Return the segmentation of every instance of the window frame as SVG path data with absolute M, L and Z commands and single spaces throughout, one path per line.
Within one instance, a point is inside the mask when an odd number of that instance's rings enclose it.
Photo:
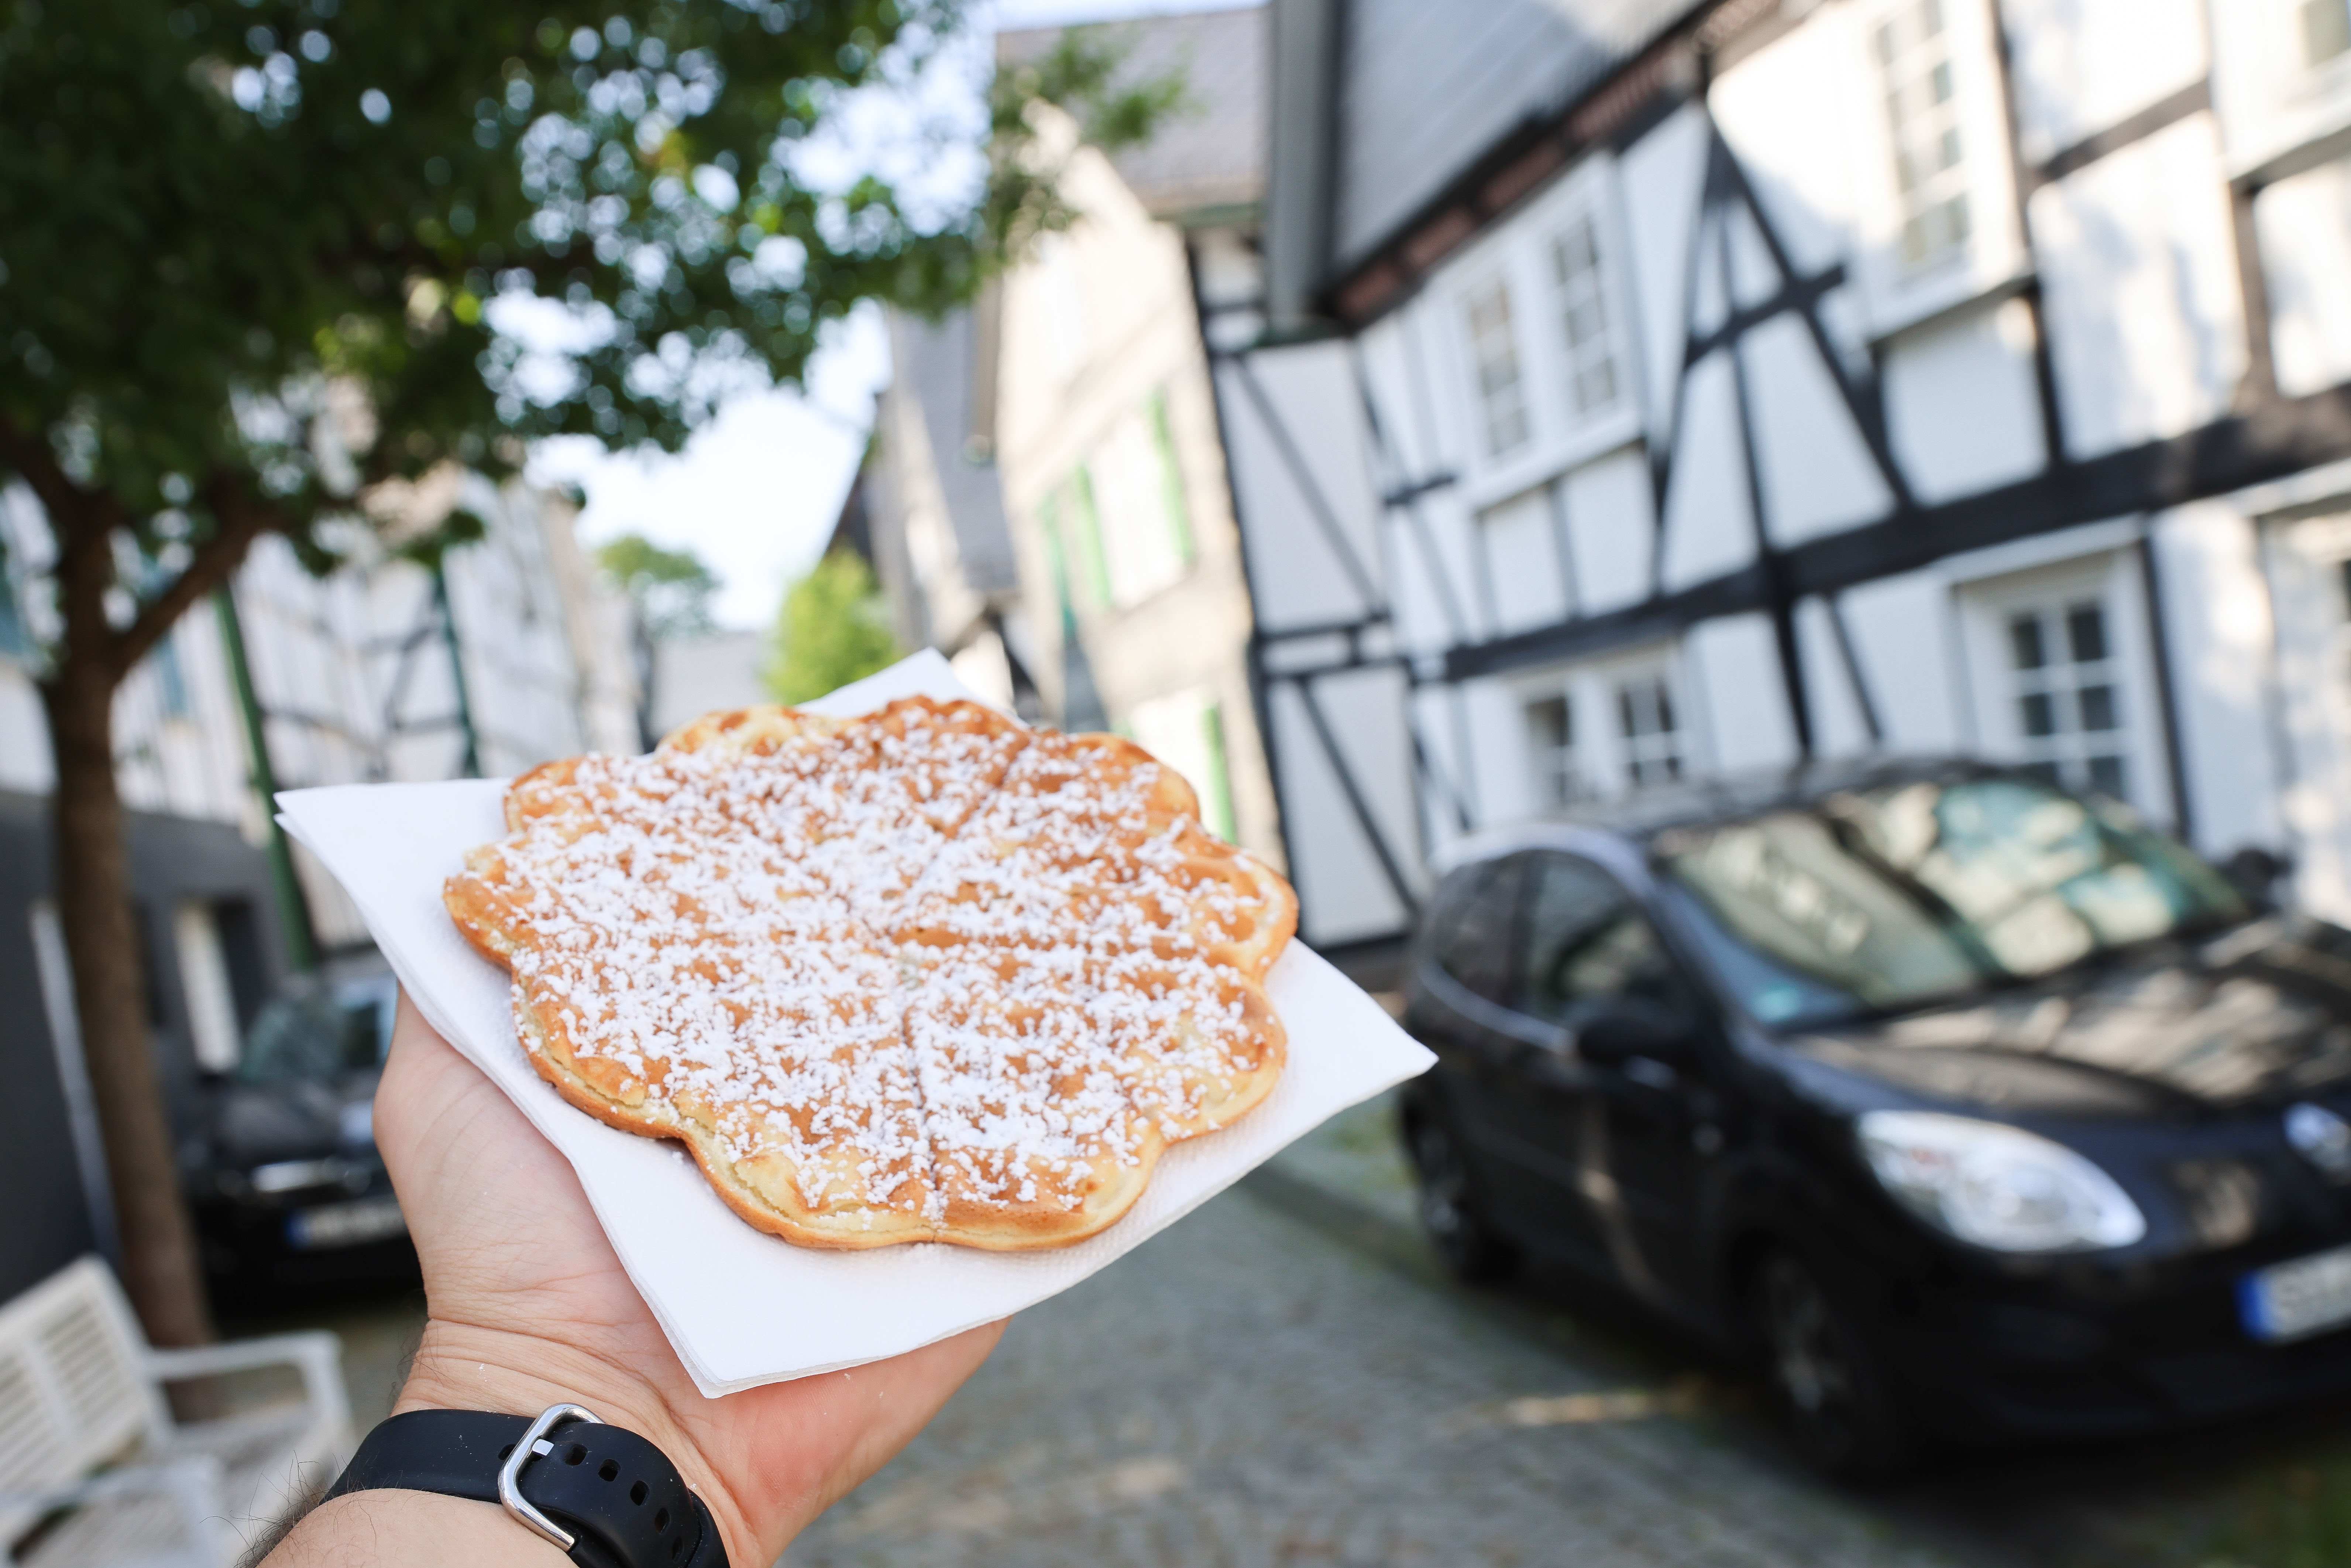
M 1707 979 L 1686 960 L 1656 913 L 1622 877 L 1593 857 L 1565 847 L 1541 847 L 1520 852 L 1523 862 L 1512 930 L 1509 1009 L 1516 1016 L 1539 1028 L 1565 1031 L 1571 1038 L 1579 1026 L 1565 1019 L 1554 1019 L 1532 1009 L 1528 989 L 1533 935 L 1531 923 L 1544 874 L 1552 862 L 1562 862 L 1590 873 L 1611 891 L 1624 914 L 1645 928 L 1658 956 L 1676 977 L 1679 1001 L 1672 1005 L 1689 1025 L 1693 1037 L 1701 1032 L 1713 1008 Z
M 1451 936 L 1458 930 L 1460 911 L 1473 899 L 1501 878 L 1511 879 L 1507 893 L 1510 907 L 1504 912 L 1503 973 L 1499 988 L 1504 998 L 1514 996 L 1518 979 L 1518 933 L 1525 905 L 1526 873 L 1533 852 L 1521 850 L 1472 863 L 1457 873 L 1467 885 L 1446 895 L 1432 910 L 1432 918 L 1426 923 L 1420 964 L 1442 982 L 1447 1005 L 1463 1011 L 1463 1002 L 1510 1019 L 1523 1018 L 1504 1000 L 1486 996 L 1448 967 L 1443 956 Z
M 1976 741 L 1984 754 L 2009 764 L 2043 760 L 2023 727 L 2009 627 L 2013 615 L 2027 609 L 2056 612 L 2055 636 L 2066 638 L 2065 607 L 2094 600 L 2102 611 L 2108 652 L 2105 664 L 2120 706 L 2125 803 L 2153 821 L 2177 821 L 2168 760 L 2165 711 L 2154 666 L 2154 629 L 2135 544 L 2111 550 L 1954 584 Z M 2061 786 L 2076 791 L 2085 788 L 2082 777 L 2060 771 Z
M 1953 80 L 1952 129 L 1960 140 L 1957 184 L 1966 196 L 1969 219 L 1967 237 L 1948 258 L 1921 268 L 1904 265 L 1900 246 L 1907 215 L 1896 175 L 1898 152 L 1888 104 L 1889 82 L 1875 47 L 1880 26 L 1923 0 L 1865 0 L 1847 12 L 1845 48 L 1853 63 L 1854 89 L 1845 112 L 1854 131 L 1857 232 L 1854 268 L 1871 336 L 1881 339 L 1960 304 L 1990 295 L 2028 275 L 2032 267 L 2017 209 L 2011 130 L 2001 84 L 1995 19 L 1989 0 L 1938 0 Z
M 2351 50 L 2314 65 L 2306 59 L 2302 0 L 2252 0 L 2238 26 L 2212 28 L 2210 43 L 2215 106 L 2220 126 L 2227 173 L 2233 179 L 2256 172 L 2278 159 L 2351 127 Z
M 1520 282 L 1508 265 L 1498 265 L 1482 269 L 1456 288 L 1454 299 L 1454 339 L 1458 348 L 1471 423 L 1471 446 L 1478 465 L 1489 470 L 1508 469 L 1537 444 L 1538 422 L 1523 326 L 1525 315 Z M 1479 350 L 1476 321 L 1482 303 L 1499 296 L 1503 308 L 1503 330 L 1511 362 L 1511 386 L 1518 404 L 1514 414 L 1521 426 L 1517 439 L 1505 449 L 1498 449 L 1494 439 L 1496 422 L 1485 377 L 1487 363 Z
M 1642 339 L 1613 155 L 1601 152 L 1580 161 L 1439 269 L 1440 286 L 1433 291 L 1437 340 L 1451 350 L 1445 356 L 1463 414 L 1455 437 L 1464 456 L 1463 501 L 1474 514 L 1502 503 L 1639 436 L 1646 404 Z M 1552 242 L 1588 225 L 1597 267 L 1594 296 L 1602 307 L 1602 329 L 1614 385 L 1611 402 L 1585 413 L 1576 407 L 1561 291 L 1552 271 Z M 1467 326 L 1469 302 L 1499 279 L 1508 287 L 1528 437 L 1507 454 L 1495 455 L 1486 438 L 1484 406 Z
M 1553 696 L 1565 696 L 1575 728 L 1574 758 L 1584 792 L 1571 805 L 1620 799 L 1640 787 L 1632 781 L 1633 750 L 1620 732 L 1617 690 L 1627 684 L 1651 680 L 1662 686 L 1675 713 L 1681 779 L 1702 778 L 1713 762 L 1678 642 L 1655 643 L 1514 677 L 1499 689 L 1510 704 L 1510 717 L 1495 725 L 1510 737 L 1520 763 L 1514 774 L 1523 791 L 1514 803 L 1506 796 L 1494 799 L 1501 818 L 1539 819 L 1558 810 L 1537 793 L 1538 764 L 1527 719 L 1529 706 Z M 1497 763 L 1506 763 L 1510 753 L 1504 752 Z

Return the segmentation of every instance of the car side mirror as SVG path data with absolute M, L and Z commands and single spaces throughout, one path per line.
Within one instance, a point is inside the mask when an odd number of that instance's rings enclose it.
M 2276 884 L 2294 871 L 2292 858 L 2258 845 L 2247 845 L 2237 850 L 2218 869 L 2233 888 L 2255 908 L 2265 911 L 2277 907 Z
M 1693 1054 L 1693 1031 L 1687 1022 L 1656 1008 L 1635 1004 L 1619 1004 L 1595 1016 L 1575 1032 L 1576 1055 L 1593 1066 L 1616 1068 L 1635 1058 L 1646 1058 L 1671 1065 L 1687 1061 Z

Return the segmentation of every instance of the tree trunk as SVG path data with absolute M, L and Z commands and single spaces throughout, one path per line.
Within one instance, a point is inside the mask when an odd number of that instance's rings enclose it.
M 62 574 L 67 629 L 54 673 L 43 689 L 54 759 L 54 887 L 117 1213 L 124 1285 L 151 1341 L 162 1346 L 204 1343 L 214 1336 L 188 1212 L 182 1197 L 171 1130 L 150 1032 L 144 967 L 131 888 L 123 810 L 117 787 L 110 722 L 118 675 L 91 646 L 89 614 L 103 633 L 103 586 L 77 583 Z

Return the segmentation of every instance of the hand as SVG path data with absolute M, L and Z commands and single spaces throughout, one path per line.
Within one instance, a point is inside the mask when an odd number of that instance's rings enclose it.
M 736 1568 L 770 1564 L 808 1521 L 879 1468 L 920 1429 L 994 1347 L 1001 1322 L 883 1362 L 708 1400 L 698 1393 L 609 1245 L 568 1163 L 499 1089 L 429 1028 L 403 997 L 376 1109 L 375 1132 L 423 1262 L 429 1322 L 397 1408 L 474 1408 L 529 1415 L 568 1400 L 651 1439 L 669 1456 L 713 1512 Z

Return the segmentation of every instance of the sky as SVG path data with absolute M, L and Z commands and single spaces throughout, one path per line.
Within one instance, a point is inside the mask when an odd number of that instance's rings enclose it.
M 810 366 L 806 392 L 780 389 L 737 396 L 678 455 L 609 453 L 587 437 L 548 442 L 534 452 L 529 475 L 540 483 L 576 482 L 588 496 L 580 532 L 590 545 L 632 531 L 667 547 L 693 549 L 723 580 L 713 613 L 723 625 L 749 631 L 771 624 L 787 585 L 811 565 L 827 538 L 864 446 L 874 399 L 889 378 L 887 334 L 878 310 L 868 308 L 832 333 Z M 1247 0 L 999 0 L 991 7 L 997 29 L 1226 8 Z

